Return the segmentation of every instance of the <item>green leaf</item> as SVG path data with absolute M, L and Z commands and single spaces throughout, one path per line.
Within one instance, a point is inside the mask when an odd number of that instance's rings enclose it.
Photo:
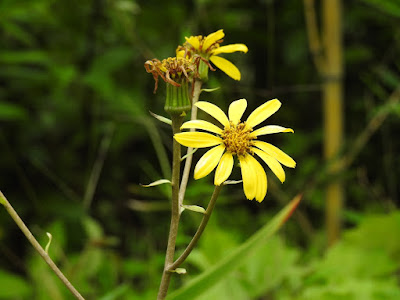
M 146 185 L 142 184 L 141 185 L 141 186 L 146 187 L 153 187 L 159 185 L 169 183 L 167 184 L 171 184 L 171 181 L 166 179 L 162 179 L 158 180 Z
M 213 286 L 231 272 L 241 265 L 242 262 L 268 241 L 270 237 L 277 232 L 291 215 L 301 199 L 302 195 L 298 195 L 268 223 L 258 231 L 244 243 L 236 249 L 229 255 L 223 259 L 217 264 L 194 279 L 185 286 L 171 294 L 167 299 L 170 300 L 178 300 L 193 299 L 194 295 L 199 295 L 206 290 Z
M 365 2 L 388 14 L 390 14 L 397 17 L 400 17 L 400 2 L 397 0 L 364 0 L 364 2 Z
M 16 64 L 31 63 L 46 64 L 50 63 L 50 61 L 48 55 L 43 51 L 36 50 L 32 50 L 30 51 L 4 51 L 0 52 L 0 62 L 5 63 Z
M 19 299 L 23 298 L 28 299 L 31 294 L 31 287 L 23 278 L 18 276 L 11 273 L 0 270 L 0 299 Z
M 21 120 L 26 118 L 27 117 L 27 113 L 25 109 L 18 105 L 1 101 L 0 104 L 0 120 L 10 121 L 15 120 Z
M 128 290 L 129 289 L 129 285 L 127 284 L 122 284 L 99 299 L 100 300 L 109 300 L 120 299 L 120 297 L 124 295 Z

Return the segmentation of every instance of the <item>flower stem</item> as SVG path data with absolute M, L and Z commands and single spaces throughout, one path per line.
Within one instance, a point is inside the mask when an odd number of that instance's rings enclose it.
M 173 138 L 173 152 L 172 175 L 171 183 L 172 187 L 171 221 L 165 260 L 164 270 L 163 273 L 157 298 L 159 300 L 165 299 L 167 294 L 170 281 L 172 274 L 169 267 L 174 261 L 175 247 L 178 230 L 180 216 L 179 193 L 180 170 L 181 158 L 181 147 L 179 143 Z M 179 115 L 171 115 L 172 122 L 172 126 L 173 134 L 180 132 L 180 128 L 183 121 L 183 117 Z
M 184 198 L 189 177 L 192 162 L 193 154 L 193 148 L 189 147 L 187 150 L 187 156 L 185 162 L 184 171 L 183 169 L 182 177 L 179 194 L 179 205 L 181 206 L 183 203 Z M 192 120 L 196 120 L 197 118 L 197 106 L 195 106 L 195 104 L 198 100 L 201 92 L 202 81 L 197 79 L 194 83 L 192 102 L 191 119 Z M 192 132 L 195 129 L 191 129 Z
M 205 228 L 210 218 L 220 191 L 222 187 L 222 185 L 220 186 L 215 186 L 215 188 L 207 208 L 202 220 L 196 232 L 191 241 L 188 245 L 187 247 L 177 260 L 171 265 L 170 265 L 168 270 L 172 271 L 174 270 L 182 264 L 192 251 L 194 247 L 195 247 Z
M 41 246 L 35 238 L 19 216 L 12 206 L 0 190 L 0 202 L 5 208 L 14 221 L 24 234 L 28 240 L 49 266 L 60 279 L 63 283 L 71 292 L 75 297 L 76 299 L 85 300 L 81 295 L 69 281 L 61 271 L 55 264 L 48 254 Z

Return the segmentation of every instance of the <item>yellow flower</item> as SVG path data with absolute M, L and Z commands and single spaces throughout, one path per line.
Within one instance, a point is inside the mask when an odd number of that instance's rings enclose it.
M 194 120 L 185 122 L 180 129 L 198 129 L 210 132 L 182 132 L 174 135 L 175 140 L 184 146 L 196 148 L 213 147 L 202 156 L 195 167 L 194 178 L 198 179 L 206 176 L 216 168 L 214 184 L 221 185 L 231 174 L 234 164 L 234 156 L 238 157 L 240 164 L 243 181 L 244 192 L 248 200 L 256 199 L 259 203 L 264 199 L 267 191 L 267 178 L 264 169 L 254 157 L 254 153 L 265 162 L 282 183 L 285 179 L 285 173 L 281 165 L 294 168 L 296 164 L 292 158 L 276 147 L 268 143 L 256 139 L 262 135 L 285 132 L 295 132 L 291 129 L 275 125 L 268 125 L 255 130 L 253 128 L 265 120 L 280 108 L 281 102 L 276 99 L 270 100 L 259 107 L 250 114 L 246 121 L 242 122 L 241 119 L 248 103 L 244 98 L 231 103 L 228 110 L 228 116 L 217 106 L 209 102 L 199 101 L 195 105 L 199 108 L 213 117 L 223 125 L 223 129 L 209 122 L 202 120 Z
M 178 47 L 177 52 L 177 56 L 183 57 L 185 54 L 193 57 L 193 54 L 197 54 L 201 57 L 207 61 L 209 60 L 216 66 L 232 78 L 236 80 L 241 80 L 241 74 L 237 67 L 232 63 L 224 58 L 217 55 L 224 53 L 231 53 L 239 51 L 246 53 L 248 50 L 247 46 L 243 44 L 233 44 L 222 46 L 219 45 L 224 41 L 222 40 L 225 35 L 222 29 L 221 29 L 213 33 L 212 33 L 205 37 L 201 36 L 197 36 L 185 37 L 186 41 L 183 46 Z

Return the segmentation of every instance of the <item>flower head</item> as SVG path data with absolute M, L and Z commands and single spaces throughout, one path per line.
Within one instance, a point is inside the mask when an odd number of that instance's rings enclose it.
M 217 106 L 209 102 L 201 101 L 194 104 L 199 108 L 213 117 L 222 124 L 223 128 L 203 120 L 194 120 L 185 122 L 180 129 L 198 129 L 209 132 L 182 132 L 174 135 L 175 140 L 184 146 L 196 148 L 213 147 L 202 156 L 195 167 L 194 178 L 198 179 L 206 176 L 216 168 L 214 184 L 221 185 L 231 174 L 234 164 L 234 156 L 239 159 L 243 181 L 244 192 L 248 200 L 256 199 L 259 203 L 264 199 L 267 191 L 267 176 L 262 166 L 256 159 L 254 153 L 265 162 L 282 183 L 285 179 L 285 173 L 281 165 L 294 168 L 296 164 L 293 159 L 275 146 L 256 139 L 260 136 L 268 134 L 294 131 L 290 128 L 274 125 L 268 125 L 254 130 L 254 128 L 276 112 L 281 107 L 281 102 L 276 99 L 266 102 L 251 113 L 245 122 L 240 121 L 247 106 L 247 102 L 244 98 L 231 103 L 228 112 L 228 116 Z
M 185 43 L 177 48 L 177 56 L 184 57 L 193 57 L 197 55 L 207 62 L 210 61 L 229 76 L 236 80 L 241 80 L 241 74 L 237 67 L 232 63 L 224 58 L 220 57 L 219 54 L 226 53 L 231 53 L 239 51 L 246 53 L 248 50 L 247 46 L 243 44 L 233 44 L 222 46 L 220 46 L 225 35 L 222 29 L 203 37 L 202 35 L 187 37 Z
M 181 79 L 185 79 L 189 80 L 193 75 L 195 70 L 195 66 L 193 62 L 189 59 L 182 57 L 170 57 L 161 61 L 157 59 L 147 60 L 144 65 L 147 72 L 152 74 L 155 81 L 155 86 L 154 93 L 156 92 L 158 85 L 158 76 L 160 76 L 164 81 L 173 85 L 173 86 L 180 87 Z

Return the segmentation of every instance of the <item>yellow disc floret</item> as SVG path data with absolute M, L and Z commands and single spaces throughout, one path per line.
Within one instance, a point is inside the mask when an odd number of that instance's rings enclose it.
M 227 151 L 234 155 L 240 156 L 242 157 L 251 152 L 252 142 L 253 138 L 249 136 L 252 129 L 246 128 L 244 121 L 236 125 L 230 122 L 230 126 L 225 128 L 221 135 L 222 139 Z

